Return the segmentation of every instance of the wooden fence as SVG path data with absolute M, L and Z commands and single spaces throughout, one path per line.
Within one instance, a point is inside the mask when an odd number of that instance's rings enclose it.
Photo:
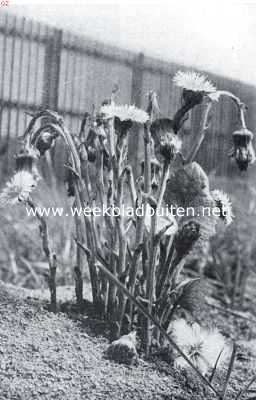
M 17 142 L 16 138 L 23 133 L 29 117 L 24 111 L 35 111 L 45 107 L 53 108 L 63 115 L 68 126 L 73 132 L 77 132 L 83 112 L 91 109 L 92 104 L 99 107 L 103 99 L 108 98 L 115 83 L 120 86 L 119 103 L 133 103 L 142 108 L 146 106 L 148 91 L 152 89 L 158 93 L 162 113 L 172 117 L 180 101 L 180 90 L 172 84 L 172 77 L 178 69 L 186 70 L 188 67 L 162 61 L 107 45 L 24 18 L 19 18 L 1 11 L 0 16 L 0 141 L 6 144 L 6 152 L 2 151 L 4 169 L 8 171 L 13 167 L 13 151 Z M 236 115 L 232 103 L 224 99 L 215 106 L 216 110 L 209 134 L 203 144 L 198 159 L 208 171 L 215 170 L 217 174 L 226 175 L 232 170 L 227 154 L 230 145 L 231 133 L 236 128 Z M 207 74 L 218 87 L 232 91 L 249 105 L 248 118 L 248 125 L 251 130 L 256 129 L 256 92 L 254 87 L 211 74 Z M 198 128 L 200 110 L 196 110 L 186 125 L 185 134 L 185 142 L 188 147 Z M 133 134 L 130 145 L 136 162 L 140 156 L 142 135 L 138 131 Z M 62 147 L 58 144 L 54 159 L 56 170 L 61 171 L 66 155 Z

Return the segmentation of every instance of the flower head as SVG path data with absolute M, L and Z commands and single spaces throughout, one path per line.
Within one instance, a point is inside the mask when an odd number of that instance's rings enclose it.
M 220 353 L 221 355 L 218 364 L 219 365 L 226 361 L 228 354 L 228 346 L 226 345 L 224 337 L 219 333 L 217 329 L 209 330 L 200 327 L 200 325 L 196 323 L 190 325 L 183 319 L 175 321 L 172 325 L 172 332 L 176 339 L 176 342 L 192 362 L 203 374 L 207 373 L 209 369 L 213 368 Z M 182 357 L 178 356 L 175 361 L 176 366 L 183 368 L 190 368 L 189 364 L 185 361 Z
M 39 152 L 33 148 L 32 147 L 28 147 L 21 150 L 16 156 L 15 163 L 16 161 L 16 171 L 19 172 L 25 171 L 28 172 L 33 175 L 33 176 L 35 180 L 39 180 L 40 176 L 37 167 L 37 163 L 39 156 Z
M 20 201 L 26 201 L 32 191 L 36 186 L 37 182 L 33 175 L 26 171 L 20 171 L 15 174 L 7 184 L 0 195 L 0 204 L 9 204 L 13 205 L 18 203 Z
M 220 190 L 215 190 L 211 191 L 211 194 L 216 204 L 216 205 L 220 210 L 220 218 L 223 219 L 226 225 L 229 225 L 232 221 L 234 217 L 232 210 L 232 204 L 227 194 Z
M 120 121 L 128 121 L 128 120 L 143 124 L 149 119 L 149 117 L 147 113 L 133 105 L 120 105 L 111 104 L 107 105 L 103 105 L 101 108 L 101 112 L 106 115 L 107 118 L 112 118 L 116 117 L 120 119 Z
M 173 79 L 174 84 L 177 86 L 187 90 L 196 92 L 213 93 L 217 91 L 217 88 L 209 81 L 205 75 L 197 73 L 198 72 L 186 72 L 178 71 L 175 75 Z
M 256 157 L 255 156 L 255 152 L 252 143 L 253 137 L 253 133 L 246 128 L 245 129 L 244 127 L 239 130 L 233 132 L 232 137 L 233 135 L 234 148 L 231 155 L 234 156 L 237 162 L 238 166 L 241 171 L 246 170 L 247 170 L 249 164 L 251 164 L 255 162 Z

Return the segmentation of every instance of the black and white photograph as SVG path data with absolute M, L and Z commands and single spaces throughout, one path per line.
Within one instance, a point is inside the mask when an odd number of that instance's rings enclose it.
M 256 95 L 256 0 L 191 1 L 79 0 L 0 0 L 0 400 L 256 400 Z

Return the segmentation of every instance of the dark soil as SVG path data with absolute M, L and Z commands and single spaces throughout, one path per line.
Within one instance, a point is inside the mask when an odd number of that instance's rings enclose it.
M 175 369 L 168 360 L 167 353 L 153 356 L 148 361 L 140 357 L 138 366 L 128 366 L 115 363 L 106 359 L 104 355 L 109 343 L 104 330 L 105 324 L 91 316 L 78 314 L 71 310 L 54 314 L 46 310 L 46 300 L 31 297 L 31 292 L 11 286 L 0 284 L 0 400 L 30 400 L 34 399 L 85 400 L 122 400 L 174 400 L 178 399 L 205 400 L 215 399 L 215 395 L 203 386 L 194 374 Z M 248 382 L 256 368 L 256 324 L 245 319 L 222 314 L 212 306 L 204 310 L 203 319 L 206 324 L 211 324 L 213 320 L 221 331 L 230 339 L 236 339 L 238 346 L 237 358 L 228 392 L 227 399 L 234 399 L 235 395 L 244 384 Z M 223 382 L 225 371 L 218 372 L 213 384 L 218 389 Z M 255 385 L 255 392 L 250 392 L 244 399 L 256 395 Z M 63 296 L 67 301 L 67 296 Z

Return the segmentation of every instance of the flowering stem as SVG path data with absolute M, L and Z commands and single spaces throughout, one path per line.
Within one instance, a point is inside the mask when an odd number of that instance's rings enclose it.
M 77 248 L 76 257 L 76 265 L 74 269 L 75 277 L 76 297 L 78 306 L 82 308 L 83 300 L 83 288 L 82 269 L 82 265 L 83 259 L 82 255 L 81 250 L 80 248 Z M 80 219 L 78 215 L 75 215 L 76 234 L 80 241 L 84 242 L 84 239 L 82 231 L 82 224 Z M 77 203 L 75 200 L 75 204 Z
M 189 155 L 185 162 L 187 164 L 191 163 L 195 158 L 205 137 L 206 132 L 209 126 L 208 123 L 208 118 L 210 111 L 212 107 L 212 103 L 211 101 L 207 101 L 204 105 L 203 111 L 200 128 L 199 134 L 197 138 L 196 137 L 196 142 Z
M 136 197 L 137 197 L 134 180 L 132 169 L 130 165 L 129 164 L 126 168 L 128 183 L 129 190 L 131 198 L 133 208 L 136 204 Z
M 144 152 L 145 160 L 144 179 L 144 190 L 147 194 L 148 193 L 150 192 L 151 182 L 151 147 L 150 143 L 151 139 L 151 135 L 150 128 L 148 123 L 146 123 L 144 127 Z
M 232 93 L 228 91 L 221 90 L 217 92 L 219 95 L 223 95 L 228 97 L 232 99 L 235 103 L 237 107 L 239 112 L 239 116 L 242 127 L 246 129 L 246 125 L 244 113 L 246 108 L 246 105 L 236 96 Z
M 145 216 L 147 200 L 146 196 L 140 196 L 140 200 L 138 199 L 141 203 L 141 207 L 143 208 L 143 212 L 142 216 L 137 216 L 136 223 L 136 234 L 135 239 L 136 247 L 134 251 L 130 273 L 129 281 L 129 285 L 131 293 L 134 294 L 135 287 L 139 261 L 143 247 L 144 227 Z M 144 157 L 145 161 L 144 176 L 144 191 L 148 194 L 150 193 L 151 185 L 151 149 L 150 145 L 151 137 L 150 126 L 147 124 L 145 124 L 144 129 Z M 133 311 L 133 307 L 131 303 L 130 308 L 130 330 L 132 327 Z
M 48 261 L 49 269 L 48 286 L 49 284 L 51 303 L 51 307 L 52 311 L 56 311 L 57 304 L 56 291 L 56 279 L 57 259 L 56 255 L 52 250 L 50 246 L 49 239 L 48 229 L 46 221 L 44 217 L 38 213 L 37 208 L 31 198 L 28 198 L 26 202 L 33 209 L 36 216 L 40 223 L 40 234 L 42 241 L 42 246 L 47 259 Z
M 170 275 L 170 269 L 172 264 L 174 249 L 173 237 L 170 239 L 171 243 L 171 244 L 169 248 L 169 252 L 167 254 L 167 258 L 166 260 L 161 267 L 162 270 L 160 276 L 159 275 L 158 293 L 158 297 L 161 298 L 162 298 L 166 288 L 166 284 Z
M 148 300 L 148 311 L 151 315 L 152 312 L 153 298 L 153 293 L 155 285 L 156 258 L 157 252 L 157 247 L 159 243 L 159 239 L 156 238 L 158 212 L 162 204 L 163 198 L 166 188 L 166 186 L 170 171 L 170 161 L 165 161 L 163 168 L 162 176 L 158 198 L 156 207 L 155 212 L 152 218 L 152 222 L 150 236 L 149 262 L 148 272 L 146 286 L 146 297 Z M 146 343 L 146 351 L 148 355 L 151 344 L 151 335 L 152 333 L 150 327 L 150 320 L 147 320 L 146 333 L 147 340 Z
M 90 203 L 91 205 L 92 199 L 92 194 L 91 185 L 88 173 L 87 156 L 86 150 L 83 147 L 81 150 L 81 163 L 80 158 L 74 143 L 72 137 L 67 129 L 63 126 L 61 129 L 62 136 L 66 143 L 71 154 L 72 166 L 77 173 L 79 178 L 75 180 L 74 184 L 75 186 L 75 194 L 77 205 L 82 208 L 86 203 L 84 192 L 86 187 Z M 92 252 L 92 256 L 90 259 L 89 265 L 90 278 L 92 289 L 93 302 L 95 307 L 101 307 L 100 300 L 99 285 L 97 273 L 95 265 L 96 263 L 96 249 L 93 232 L 93 226 L 92 221 L 89 220 L 87 216 L 84 215 L 83 238 L 87 237 L 88 245 Z M 82 179 L 81 174 L 81 167 L 85 174 L 85 184 Z
M 88 245 L 92 252 L 92 256 L 88 264 L 89 268 L 92 291 L 94 306 L 101 309 L 100 290 L 96 268 L 96 254 L 97 252 L 95 227 L 94 224 L 93 215 L 91 215 L 89 220 L 88 216 L 84 216 L 85 232 L 85 237 L 87 237 Z M 85 185 L 91 209 L 93 206 L 93 202 L 92 187 L 90 179 L 88 172 L 88 160 L 87 153 L 84 147 L 82 147 L 80 156 L 81 162 L 81 167 L 83 174 L 84 182 L 80 180 L 76 182 L 77 193 L 76 197 L 79 198 L 80 206 L 85 205 L 86 201 L 84 195 L 84 185 Z M 81 177 L 81 171 L 80 174 Z

